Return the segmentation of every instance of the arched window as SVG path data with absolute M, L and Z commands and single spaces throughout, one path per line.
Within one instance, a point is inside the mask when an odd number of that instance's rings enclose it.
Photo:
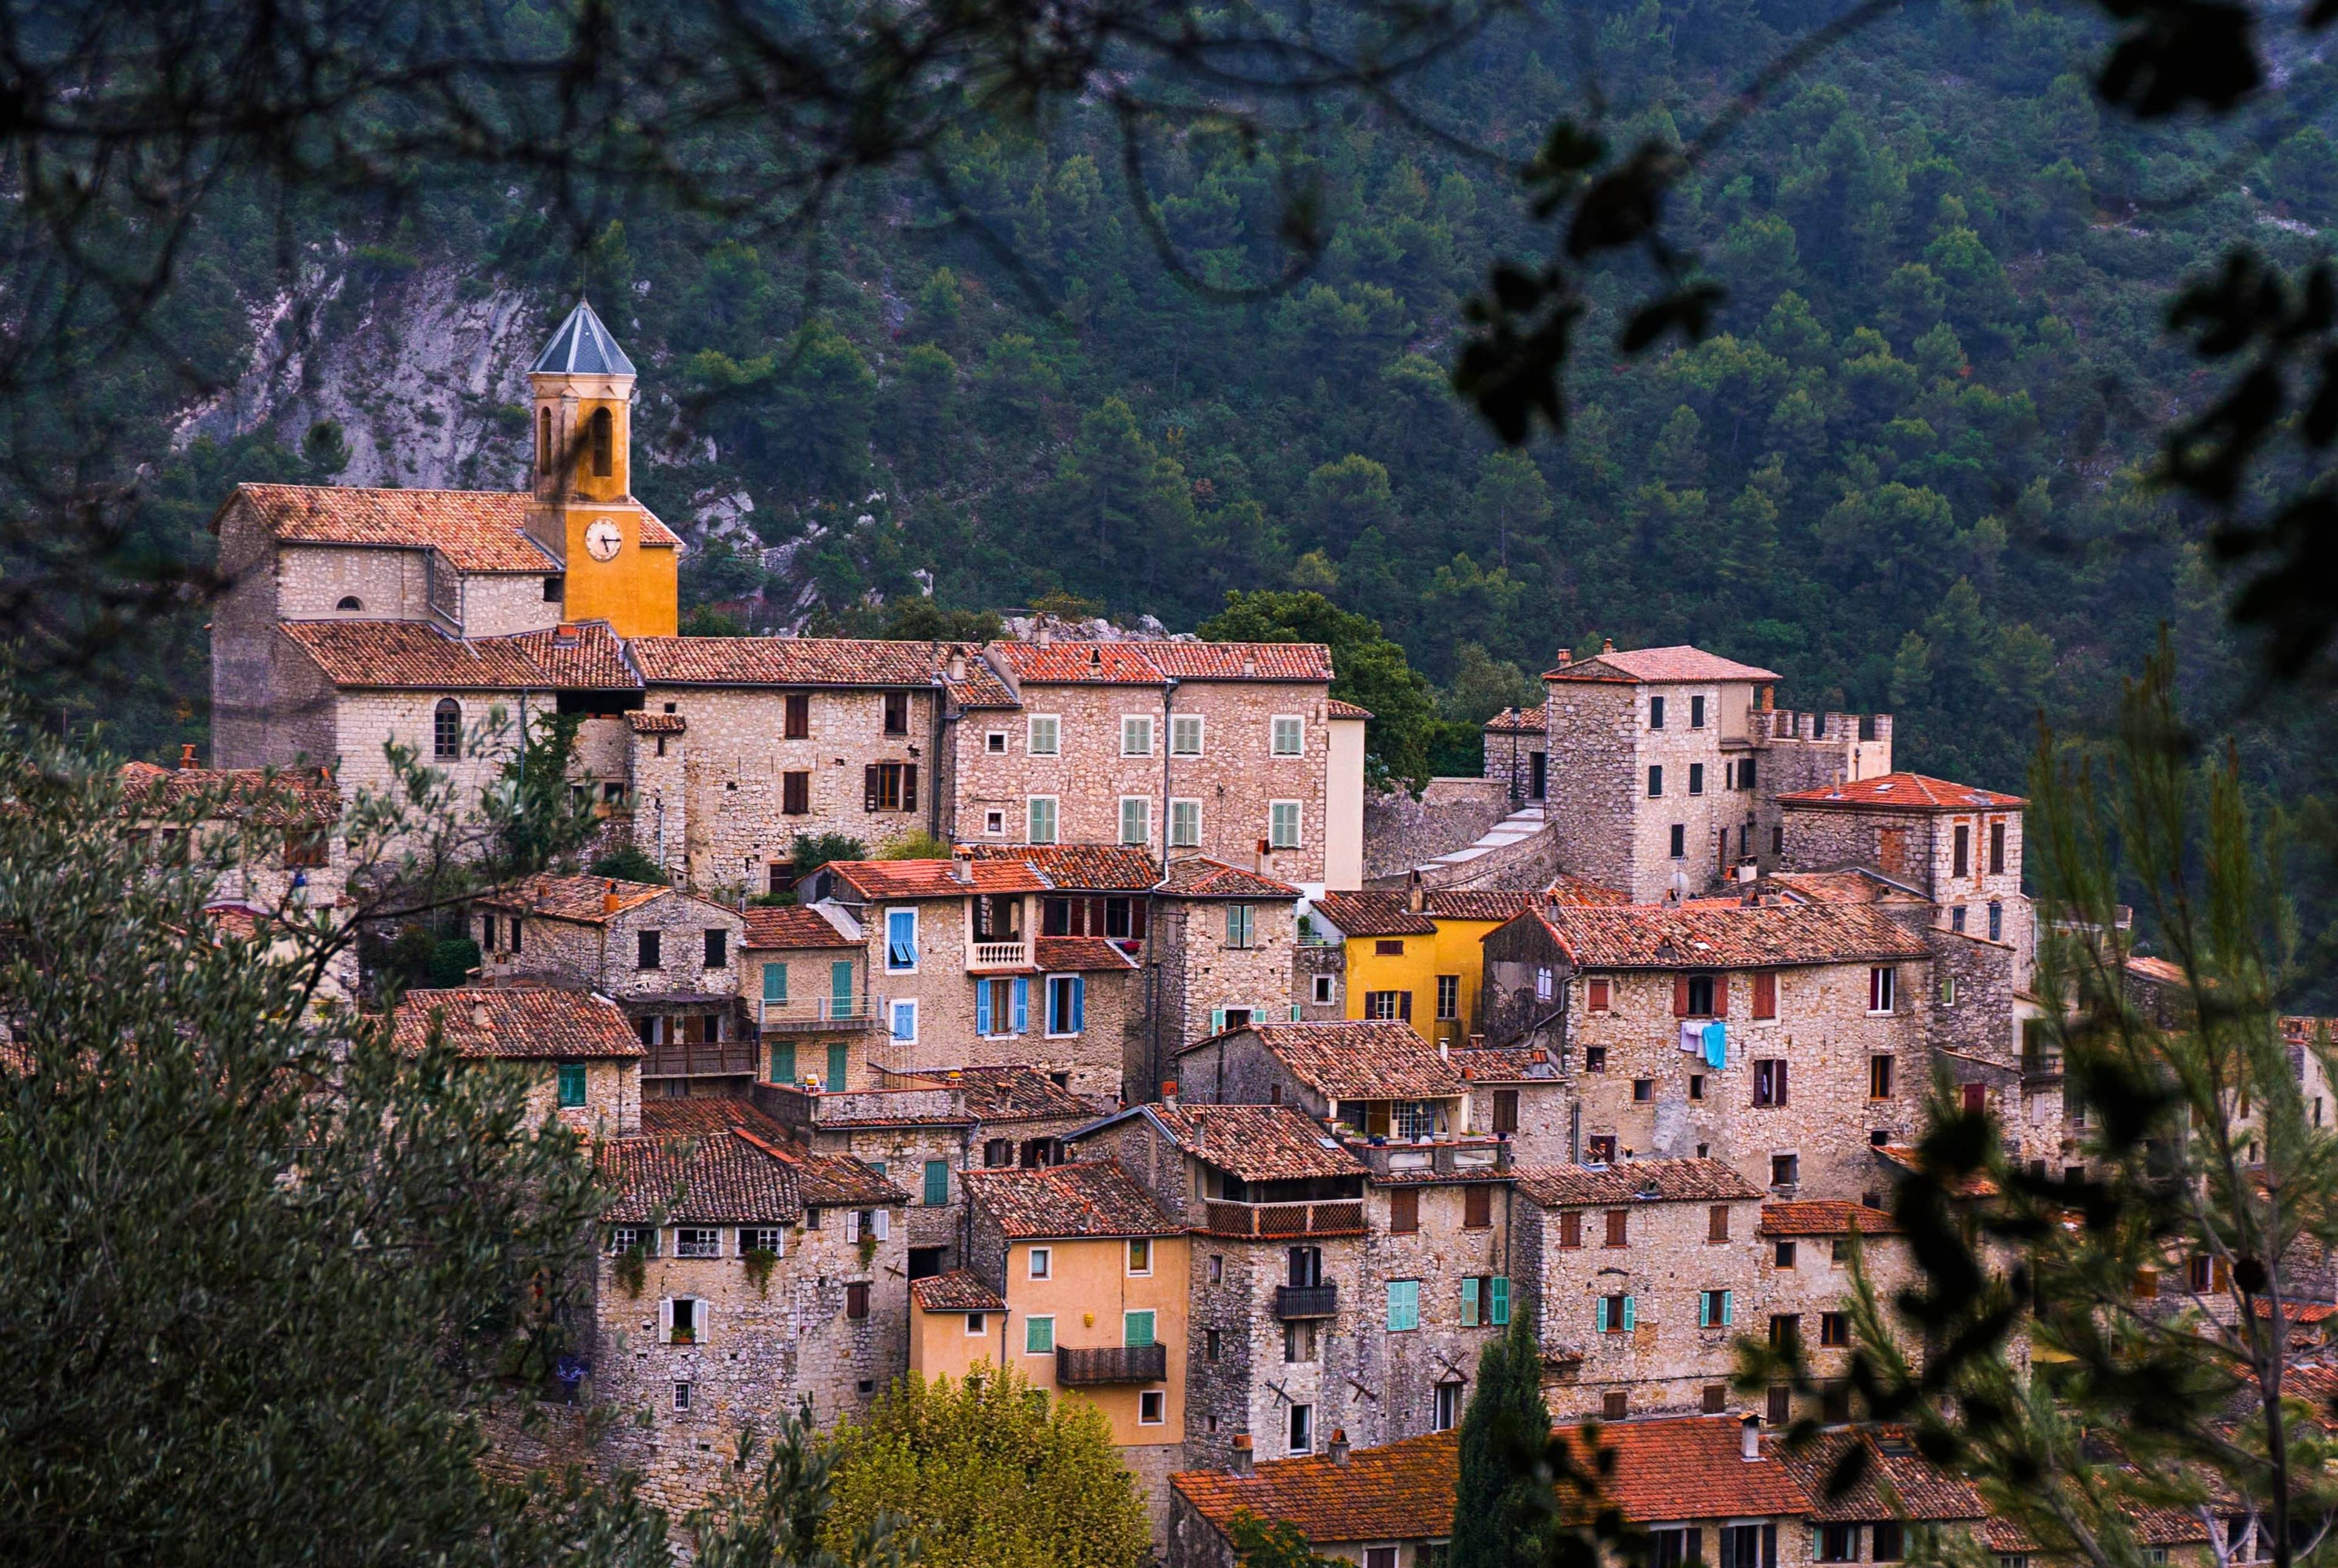
M 604 407 L 594 410 L 591 419 L 592 467 L 594 476 L 611 476 L 614 470 L 614 419 L 610 410 Z
M 540 409 L 537 436 L 537 461 L 539 472 L 549 475 L 553 469 L 553 443 L 551 409 Z
M 364 608 L 361 599 L 355 595 L 346 595 L 339 600 L 337 605 L 338 610 L 345 612 L 361 612 Z
M 434 714 L 434 757 L 438 760 L 456 760 L 461 756 L 463 720 L 460 703 L 450 698 L 442 700 L 437 704 Z

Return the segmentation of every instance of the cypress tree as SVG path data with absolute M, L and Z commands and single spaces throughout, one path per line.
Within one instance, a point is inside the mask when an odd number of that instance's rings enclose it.
M 1530 1568 L 1542 1561 L 1549 1511 L 1537 1502 L 1534 1460 L 1550 1438 L 1551 1420 L 1540 1389 L 1540 1355 L 1530 1320 L 1523 1312 L 1515 1318 L 1508 1333 L 1482 1351 L 1477 1381 L 1460 1427 L 1456 1512 L 1451 1535 L 1449 1568 Z

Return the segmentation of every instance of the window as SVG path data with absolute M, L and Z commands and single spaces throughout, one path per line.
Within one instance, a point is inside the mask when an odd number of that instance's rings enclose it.
M 1607 1063 L 1607 1048 L 1604 1046 L 1586 1046 L 1585 1052 L 1585 1070 L 1589 1073 L 1605 1073 Z
M 1847 1347 L 1851 1341 L 1848 1314 L 1841 1311 L 1827 1311 L 1820 1314 L 1820 1343 L 1822 1347 L 1833 1348 Z
M 1461 978 L 1457 975 L 1440 975 L 1436 977 L 1436 1018 L 1440 1021 L 1453 1021 L 1459 1018 L 1459 988 Z
M 1386 1311 L 1387 1329 L 1391 1332 L 1410 1331 L 1419 1328 L 1419 1300 L 1420 1282 L 1416 1279 L 1389 1280 L 1386 1289 Z
M 706 929 L 703 934 L 703 968 L 722 968 L 728 966 L 727 931 L 720 928 Z
M 1905 1524 L 1897 1519 L 1875 1522 L 1870 1528 L 1871 1537 L 1871 1560 L 1878 1563 L 1899 1562 L 1905 1558 Z
M 855 1320 L 865 1319 L 869 1316 L 870 1285 L 867 1282 L 848 1282 L 845 1288 L 847 1318 Z
M 1970 828 L 1969 825 L 1960 823 L 1954 826 L 1952 838 L 1952 877 L 1960 878 L 1966 877 L 1970 870 Z
M 1671 858 L 1677 859 L 1686 858 L 1685 825 L 1675 824 L 1670 828 L 1669 851 Z
M 1605 1211 L 1605 1246 L 1611 1249 L 1619 1249 L 1628 1246 L 1628 1229 L 1629 1210 L 1617 1209 Z
M 496 916 L 489 915 L 483 917 L 482 949 L 491 953 L 496 947 L 498 921 Z
M 1138 1419 L 1139 1425 L 1163 1425 L 1165 1420 L 1165 1390 L 1141 1390 L 1139 1396 Z
M 1733 1320 L 1733 1295 L 1728 1289 L 1709 1289 L 1700 1291 L 1698 1327 L 1707 1328 L 1730 1327 Z
M 1492 1224 L 1492 1190 L 1490 1186 L 1473 1184 L 1464 1188 L 1464 1228 L 1469 1229 L 1489 1229 Z
M 1127 1348 L 1145 1348 L 1155 1344 L 1155 1314 L 1152 1309 L 1124 1311 L 1124 1346 Z
M 1303 720 L 1300 716 L 1278 715 L 1272 719 L 1271 753 L 1275 756 L 1295 757 L 1303 754 Z
M 1060 754 L 1060 717 L 1053 715 L 1033 715 L 1027 720 L 1027 754 L 1033 756 L 1056 756 Z
M 1822 1563 L 1853 1563 L 1859 1560 L 1861 1527 L 1858 1524 L 1823 1524 L 1819 1526 L 1815 1549 L 1815 1561 Z
M 1226 947 L 1233 949 L 1247 949 L 1255 946 L 1255 906 L 1248 904 L 1230 904 L 1225 906 L 1224 940 Z
M 1419 1192 L 1417 1189 L 1399 1188 L 1390 1191 L 1390 1229 L 1392 1233 L 1410 1233 L 1419 1231 Z
M 1317 1324 L 1312 1321 L 1294 1321 L 1284 1324 L 1282 1357 L 1285 1364 L 1303 1365 L 1315 1363 L 1320 1354 L 1320 1337 Z
M 1007 750 L 1007 733 L 1000 730 L 992 730 L 986 733 L 984 747 L 987 755 L 1005 755 Z
M 654 1255 L 653 1233 L 643 1227 L 630 1226 L 618 1226 L 611 1228 L 609 1250 L 614 1257 L 643 1249 L 646 1255 Z
M 1720 1555 L 1717 1568 L 1777 1568 L 1776 1524 L 1773 1524 L 1724 1525 L 1720 1532 Z
M 949 1203 L 949 1164 L 946 1159 L 929 1159 L 923 1163 L 923 1204 L 928 1207 L 944 1207 Z
M 1606 1014 L 1611 1008 L 1611 981 L 1605 977 L 1594 977 L 1586 980 L 1586 1011 L 1595 1014 Z
M 1705 698 L 1702 695 L 1693 695 L 1690 699 L 1690 729 L 1704 729 L 1705 721 Z
M 918 1003 L 913 1000 L 897 1000 L 890 1004 L 890 1037 L 898 1043 L 915 1043 L 918 1036 Z
M 1127 1242 L 1126 1271 L 1130 1277 L 1148 1277 L 1152 1271 L 1152 1254 L 1150 1239 L 1135 1238 Z
M 338 600 L 336 610 L 346 612 L 362 612 L 363 606 L 361 599 L 355 595 L 347 595 Z
M 1312 976 L 1312 1002 L 1319 1005 L 1332 1004 L 1335 1000 L 1333 977 L 1328 975 Z
M 586 1104 L 586 1073 L 584 1065 L 580 1063 L 562 1063 L 557 1065 L 557 1102 L 561 1108 L 581 1108 Z
M 1730 1210 L 1726 1203 L 1709 1206 L 1708 1214 L 1708 1243 L 1722 1243 L 1730 1240 Z
M 1214 1328 L 1205 1329 L 1204 1343 L 1205 1360 L 1214 1363 L 1220 1359 L 1222 1351 L 1222 1331 Z
M 807 771 L 789 771 L 782 774 L 782 813 L 788 815 L 807 815 L 810 811 L 810 773 Z
M 966 1314 L 966 1335 L 970 1338 L 983 1337 L 986 1333 L 987 1326 L 987 1314 L 977 1312 Z
M 1597 1332 L 1620 1334 L 1630 1332 L 1636 1328 L 1635 1300 L 1629 1294 L 1616 1294 L 1597 1298 L 1595 1301 L 1595 1326 Z
M 1888 966 L 1871 967 L 1868 1011 L 1871 1014 L 1888 1014 L 1893 1011 L 1895 970 Z
M 1778 1015 L 1778 974 L 1771 970 L 1758 970 L 1751 976 L 1752 993 L 1752 1016 L 1756 1020 L 1774 1020 Z
M 1797 1187 L 1799 1179 L 1799 1161 L 1797 1154 L 1773 1154 L 1771 1162 L 1771 1184 L 1777 1188 Z
M 644 930 L 637 932 L 637 970 L 653 970 L 662 967 L 661 933 L 655 930 Z
M 1768 1321 L 1768 1343 L 1773 1348 L 1783 1351 L 1791 1350 L 1799 1345 L 1801 1334 L 1801 1319 L 1799 1314 L 1779 1314 L 1771 1316 Z
M 1839 1238 L 1830 1242 L 1832 1261 L 1838 1266 L 1846 1265 L 1852 1256 L 1852 1242 L 1847 1238 Z M 1869 1207 L 1877 1207 L 1863 1196 L 1862 1202 Z
M 1460 1282 L 1460 1324 L 1465 1327 L 1474 1327 L 1482 1323 L 1497 1327 L 1507 1326 L 1509 1320 L 1509 1279 L 1506 1277 L 1463 1277 Z
M 1664 769 L 1661 765 L 1651 764 L 1647 770 L 1647 796 L 1652 799 L 1663 797 Z
M 593 475 L 606 478 L 614 474 L 614 419 L 610 409 L 604 407 L 594 409 L 589 424 Z
M 693 1298 L 681 1298 L 671 1301 L 668 1343 L 678 1345 L 697 1344 L 702 1337 L 705 1316 L 702 1304 Z
M 1435 1386 L 1433 1399 L 1432 1431 L 1440 1432 L 1454 1429 L 1459 1424 L 1461 1407 L 1463 1385 L 1457 1382 L 1442 1382 Z
M 2003 907 L 2000 903 L 1993 901 L 1988 905 L 1988 925 L 1989 940 L 2003 941 Z
M 1773 856 L 1783 854 L 1783 825 L 1773 827 L 1771 836 L 1771 852 Z
M 1652 695 L 1649 700 L 1649 729 L 1659 731 L 1665 728 L 1665 699 L 1660 695 Z
M 1727 1389 L 1725 1385 L 1707 1385 L 1703 1387 L 1701 1398 L 1701 1410 L 1706 1414 L 1719 1414 L 1726 1409 Z
M 783 739 L 810 739 L 810 693 L 799 692 L 785 696 L 783 713 Z
M 1989 824 L 1989 871 L 1993 875 L 2003 875 L 2006 869 L 2007 826 L 2002 820 Z
M 1498 1089 L 1493 1092 L 1491 1111 L 1492 1131 L 1497 1134 L 1516 1133 L 1518 1129 L 1519 1092 L 1515 1089 Z
M 1051 1277 L 1052 1252 L 1049 1247 L 1034 1247 L 1029 1250 L 1028 1277 L 1035 1280 L 1046 1279 Z
M 1539 966 L 1537 971 L 1536 983 L 1536 994 L 1537 1001 L 1547 1002 L 1553 999 L 1553 973 L 1548 966 Z
M 796 1044 L 791 1041 L 776 1041 L 771 1044 L 770 1050 L 769 1080 L 775 1083 L 793 1083 L 797 1078 Z
M 849 1081 L 849 1048 L 845 1044 L 839 1042 L 830 1044 L 827 1051 L 825 1085 L 831 1092 L 841 1091 L 847 1087 Z
M 909 733 L 909 695 L 907 691 L 889 691 L 882 694 L 882 726 L 884 735 L 905 736 Z
M 686 1381 L 677 1381 L 673 1384 L 673 1408 L 678 1412 L 688 1412 L 693 1406 L 693 1385 Z
M 1401 956 L 1406 949 L 1402 939 L 1376 939 L 1374 945 L 1375 956 Z
M 1027 840 L 1034 845 L 1056 843 L 1057 825 L 1057 802 L 1055 797 L 1033 796 L 1027 800 Z
M 1409 1022 L 1411 1016 L 1410 992 L 1375 991 L 1367 993 L 1365 1000 L 1365 1017 L 1377 1020 L 1400 1019 Z
M 1954 1006 L 1956 1002 L 1956 977 L 1954 974 L 1944 972 L 1940 978 L 1940 1002 L 1942 1006 Z M 1964 911 L 1960 906 L 1955 913 L 1959 918 L 1959 928 L 1961 929 L 1961 920 Z
M 889 973 L 915 972 L 918 965 L 918 912 L 914 907 L 900 907 L 886 910 L 886 948 L 887 968 Z
M 1203 754 L 1203 719 L 1198 715 L 1179 715 L 1173 718 L 1171 725 L 1171 755 L 1178 757 L 1198 757 Z
M 1301 846 L 1301 803 L 1294 800 L 1279 800 L 1270 802 L 1269 847 L 1273 849 L 1294 848 Z
M 462 753 L 462 712 L 459 703 L 451 698 L 441 700 L 435 707 L 433 719 L 434 759 L 440 760 L 458 760 Z
M 1736 771 L 1736 787 L 1742 790 L 1751 791 L 1755 788 L 1756 764 L 1754 758 L 1748 757 L 1738 760 Z
M 1052 1036 L 1077 1035 L 1084 1031 L 1084 977 L 1080 975 L 1050 976 L 1046 983 L 1046 1032 Z
M 677 1230 L 675 1254 L 677 1258 L 706 1259 L 721 1257 L 719 1232 L 712 1228 L 683 1227 Z
M 1689 1075 L 1687 1097 L 1693 1102 L 1704 1100 L 1705 1095 L 1706 1074 L 1697 1073 Z
M 536 436 L 536 461 L 539 473 L 550 475 L 554 466 L 554 444 L 552 433 L 552 412 L 547 407 L 539 411 Z
M 1704 769 L 1703 763 L 1693 763 L 1689 765 L 1688 793 L 1693 797 L 1701 796 L 1704 791 Z
M 1130 715 L 1123 717 L 1121 731 L 1121 755 L 1130 757 L 1150 757 L 1154 750 L 1154 720 L 1148 715 Z
M 1582 1216 L 1581 1211 L 1569 1210 L 1562 1212 L 1560 1216 L 1560 1247 L 1567 1249 L 1578 1249 L 1583 1246 L 1581 1223 Z
M 1757 1107 L 1783 1106 L 1788 1102 L 1788 1063 L 1782 1059 L 1759 1059 L 1754 1062 L 1753 1104 Z
M 1776 1268 L 1782 1269 L 1793 1269 L 1796 1267 L 1797 1247 L 1795 1241 L 1781 1240 L 1774 1244 L 1773 1263 Z
M 1635 1078 L 1632 1086 L 1634 1102 L 1639 1103 L 1646 1103 L 1653 1102 L 1653 1078 Z
M 1716 987 L 1714 976 L 1709 975 L 1687 975 L 1681 993 L 1684 1002 L 1683 1015 L 1706 1017 L 1714 1016 L 1718 1010 L 1715 1005 Z
M 1194 848 L 1200 846 L 1202 802 L 1194 799 L 1172 799 L 1169 808 L 1170 844 L 1174 848 Z
M 1313 1426 L 1311 1404 L 1294 1404 L 1290 1406 L 1288 1428 L 1288 1453 L 1295 1455 L 1311 1453 Z
M 1150 813 L 1150 799 L 1144 797 L 1122 797 L 1119 800 L 1119 841 L 1124 845 L 1141 847 L 1149 844 L 1151 838 Z
M 864 766 L 864 809 L 869 811 L 915 811 L 917 805 L 917 764 L 883 761 Z
M 1876 1055 L 1870 1058 L 1870 1099 L 1881 1100 L 1891 1098 L 1893 1091 L 1893 1058 L 1889 1055 Z

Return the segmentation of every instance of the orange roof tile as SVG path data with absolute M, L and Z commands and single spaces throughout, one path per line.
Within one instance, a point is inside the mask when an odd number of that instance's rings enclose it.
M 1847 1235 L 1855 1229 L 1863 1234 L 1896 1234 L 1900 1228 L 1890 1212 L 1861 1203 L 1835 1200 L 1798 1200 L 1764 1203 L 1758 1230 L 1759 1234 L 1780 1237 L 1822 1237 Z
M 453 637 L 423 622 L 280 622 L 280 632 L 302 649 L 331 681 L 341 687 L 508 691 L 556 689 L 626 690 L 639 687 L 620 644 L 603 622 L 585 622 L 564 633 L 546 632 L 466 640 Z
M 399 1050 L 420 1053 L 436 1022 L 447 1044 L 464 1057 L 524 1059 L 640 1058 L 644 1051 L 632 1024 L 612 1000 L 587 993 L 547 987 L 482 987 L 409 990 L 400 1000 L 393 1017 L 393 1040 Z
M 913 1304 L 921 1311 L 954 1313 L 1003 1311 L 1007 1304 L 997 1292 L 969 1270 L 956 1269 L 911 1281 L 909 1291 Z
M 1312 907 L 1341 933 L 1348 937 L 1373 937 L 1413 935 L 1434 936 L 1438 927 L 1426 913 L 1410 910 L 1403 895 L 1391 891 L 1329 893 L 1312 901 Z
M 630 646 L 645 681 L 661 684 L 716 684 L 895 687 L 926 687 L 937 684 L 952 645 L 928 642 L 781 637 L 646 637 L 634 639 Z
M 1783 1462 L 1795 1474 L 1811 1499 L 1806 1517 L 1821 1523 L 1871 1522 L 1894 1519 L 1929 1522 L 1982 1519 L 1989 1511 L 1978 1490 L 1969 1482 L 1918 1455 L 1899 1427 L 1826 1431 L 1800 1451 L 1782 1451 Z M 1866 1448 L 1866 1468 L 1846 1491 L 1831 1496 L 1829 1481 L 1853 1445 Z
M 229 507 L 243 505 L 270 535 L 280 543 L 436 549 L 461 572 L 549 573 L 560 571 L 560 564 L 525 533 L 524 522 L 530 497 L 526 493 L 241 484 L 211 520 L 214 533 Z
M 117 774 L 122 790 L 122 810 L 130 815 L 170 816 L 199 800 L 215 817 L 277 826 L 330 822 L 339 818 L 341 803 L 338 788 L 323 769 L 164 768 L 142 761 L 124 764 Z
M 1606 649 L 1596 655 L 1575 661 L 1543 673 L 1544 681 L 1627 681 L 1636 683 L 1774 681 L 1782 679 L 1775 671 L 1743 664 L 1686 644 L 1634 650 Z
M 1576 1165 L 1520 1166 L 1514 1169 L 1519 1190 L 1543 1207 L 1653 1200 L 1705 1201 L 1754 1199 L 1763 1195 L 1731 1165 L 1712 1159 L 1665 1159 L 1625 1161 L 1601 1170 Z
M 751 906 L 744 911 L 745 932 L 742 946 L 750 949 L 804 949 L 860 946 L 861 942 L 845 935 L 817 911 L 799 906 Z
M 1057 973 L 1130 971 L 1138 967 L 1135 959 L 1112 941 L 1097 936 L 1042 936 L 1033 939 L 1034 964 L 1039 970 Z
M 1109 1161 L 1082 1161 L 1062 1165 L 1026 1170 L 969 1170 L 962 1174 L 969 1203 L 990 1217 L 1007 1239 L 1154 1237 L 1177 1234 L 1184 1228 L 1120 1166 Z
M 1088 1104 L 1035 1068 L 1020 1064 L 958 1068 L 946 1079 L 962 1086 L 968 1112 L 977 1121 L 987 1122 L 1085 1117 L 1092 1112 Z
M 1083 1131 L 1099 1131 L 1136 1115 L 1147 1118 L 1184 1152 L 1218 1170 L 1249 1181 L 1363 1176 L 1368 1169 L 1345 1145 L 1296 1106 L 1186 1104 L 1146 1104 L 1132 1107 Z
M 1375 716 L 1368 710 L 1352 702 L 1334 698 L 1328 701 L 1326 706 L 1327 718 L 1332 720 L 1370 720 Z
M 1254 1024 L 1186 1047 L 1181 1056 L 1235 1035 L 1252 1033 L 1299 1080 L 1331 1100 L 1449 1099 L 1467 1094 L 1468 1081 L 1406 1024 L 1393 1020 L 1341 1020 L 1306 1023 Z
M 1593 906 L 1619 906 L 1630 903 L 1627 895 L 1586 878 L 1559 872 L 1543 890 L 1544 901 L 1556 905 Z
M 1928 957 L 1930 951 L 1921 937 L 1870 906 L 1749 906 L 1715 900 L 1676 908 L 1657 905 L 1541 907 L 1534 912 L 1573 963 L 1584 969 L 1692 969 L 1810 965 Z
M 1331 681 L 1334 672 L 1329 647 L 1313 643 L 1248 642 L 1173 640 L 1140 643 L 1163 674 L 1184 681 L 1252 680 L 1313 682 Z
M 896 1205 L 907 1202 L 907 1192 L 852 1156 L 813 1152 L 789 1141 L 784 1127 L 743 1099 L 708 1095 L 678 1099 L 647 1098 L 643 1102 L 642 1122 L 644 1140 L 718 1139 L 726 1133 L 790 1166 L 802 1202 L 819 1206 Z
M 1900 812 L 1955 812 L 1979 809 L 2019 809 L 2029 804 L 2025 799 L 1904 771 L 1782 794 L 1776 799 L 1784 808 Z
M 1037 870 L 1055 888 L 1083 891 L 1143 891 L 1151 889 L 1160 879 L 1159 863 L 1144 848 L 1122 846 L 1082 845 L 1023 846 L 977 845 L 972 848 L 977 860 L 1016 860 Z
M 822 869 L 830 871 L 869 901 L 901 900 L 1046 891 L 1050 886 L 1046 879 L 1020 860 L 975 858 L 962 861 L 930 859 L 831 862 Z M 962 867 L 968 879 L 960 881 L 957 873 Z
M 1204 857 L 1190 857 L 1171 861 L 1158 890 L 1167 895 L 1180 897 L 1294 900 L 1301 896 L 1296 887 Z
M 614 916 L 665 897 L 683 898 L 728 915 L 727 907 L 697 896 L 664 886 L 597 877 L 541 874 L 499 887 L 477 899 L 482 906 L 587 924 L 602 924 Z

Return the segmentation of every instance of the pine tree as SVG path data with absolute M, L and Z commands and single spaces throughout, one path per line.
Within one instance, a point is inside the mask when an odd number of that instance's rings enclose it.
M 1552 1422 L 1540 1390 L 1540 1354 L 1529 1318 L 1520 1313 L 1506 1335 L 1481 1352 L 1477 1383 L 1460 1427 L 1459 1478 L 1449 1568 L 1529 1568 L 1542 1560 L 1549 1508 L 1531 1460 L 1548 1442 Z

